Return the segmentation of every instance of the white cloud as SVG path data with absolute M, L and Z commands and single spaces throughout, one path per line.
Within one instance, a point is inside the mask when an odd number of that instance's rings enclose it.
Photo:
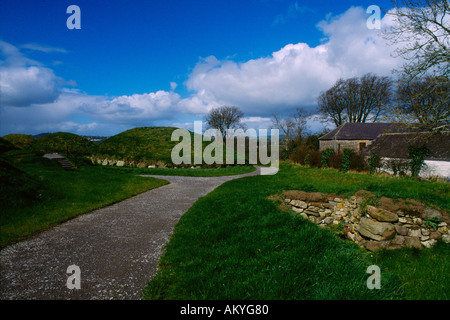
M 310 47 L 305 43 L 289 44 L 274 53 L 269 57 L 261 58 L 241 63 L 230 61 L 220 61 L 213 56 L 208 57 L 200 61 L 194 69 L 186 83 L 188 89 L 194 91 L 196 96 L 202 101 L 208 104 L 223 104 L 234 105 L 242 108 L 246 115 L 263 116 L 301 106 L 308 107 L 315 105 L 315 100 L 322 90 L 327 90 L 337 79 L 363 75 L 368 72 L 386 75 L 396 66 L 397 62 L 390 54 L 390 49 L 379 35 L 379 30 L 371 30 L 366 27 L 366 21 L 368 16 L 363 8 L 351 8 L 341 15 L 321 22 L 317 25 L 327 38 L 322 44 L 315 47 Z
M 369 71 L 386 76 L 398 63 L 390 54 L 391 50 L 379 35 L 379 30 L 371 30 L 366 27 L 367 14 L 363 8 L 350 8 L 344 14 L 321 21 L 317 26 L 326 37 L 320 45 L 311 47 L 305 43 L 288 44 L 269 56 L 240 63 L 229 60 L 220 61 L 213 55 L 200 60 L 184 84 L 192 94 L 185 98 L 174 92 L 178 85 L 174 82 L 170 83 L 170 90 L 113 97 L 87 95 L 77 90 L 62 89 L 62 86 L 75 85 L 56 76 L 53 71 L 28 58 L 16 47 L 0 40 L 0 77 L 0 88 L 2 92 L 2 131 L 18 132 L 56 128 L 64 128 L 79 132 L 83 131 L 106 130 L 110 132 L 125 128 L 171 122 L 184 127 L 186 119 L 202 119 L 208 111 L 221 105 L 231 105 L 239 107 L 244 111 L 248 128 L 269 128 L 271 124 L 270 116 L 274 113 L 290 114 L 298 107 L 313 109 L 319 92 L 328 89 L 337 79 L 363 75 Z M 55 53 L 58 48 L 33 45 L 25 45 L 29 49 Z M 310 118 L 311 127 L 319 128 L 319 120 Z M 76 115 L 84 117 L 86 124 L 76 124 Z M 388 26 L 390 22 L 385 16 L 381 23 Z

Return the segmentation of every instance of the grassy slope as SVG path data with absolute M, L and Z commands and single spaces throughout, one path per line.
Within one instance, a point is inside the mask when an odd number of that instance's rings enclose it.
M 84 167 L 71 171 L 66 171 L 61 168 L 53 161 L 29 154 L 24 154 L 9 158 L 9 162 L 1 162 L 2 183 L 0 185 L 0 192 L 9 196 L 0 203 L 0 224 L 1 228 L 0 247 L 10 244 L 83 213 L 105 206 L 167 183 L 166 181 L 150 178 L 144 178 L 125 172 L 115 172 L 100 170 L 96 167 Z
M 235 180 L 225 184 L 197 202 L 180 220 L 161 260 L 159 272 L 144 292 L 145 299 L 388 299 L 403 298 L 422 299 L 426 292 L 422 292 L 422 296 L 403 283 L 410 281 L 411 277 L 417 275 L 413 272 L 424 262 L 434 277 L 441 285 L 432 289 L 437 291 L 434 296 L 448 297 L 448 288 L 442 285 L 446 281 L 449 261 L 439 257 L 443 250 L 448 250 L 448 245 L 443 244 L 429 251 L 445 266 L 430 265 L 425 258 L 417 259 L 410 257 L 410 265 L 399 274 L 404 251 L 390 253 L 393 257 L 389 266 L 348 241 L 342 241 L 328 230 L 321 229 L 298 216 L 279 211 L 274 203 L 266 199 L 269 195 L 292 189 L 350 194 L 361 189 L 371 190 L 380 196 L 392 196 L 427 200 L 448 208 L 449 190 L 447 183 L 418 182 L 412 179 L 382 178 L 359 174 L 345 174 L 330 170 L 320 170 L 295 167 L 285 164 L 276 176 L 260 176 Z M 366 268 L 375 262 L 382 266 L 382 290 L 368 290 L 366 286 Z M 422 274 L 421 282 L 426 282 L 426 275 Z
M 251 172 L 257 169 L 252 166 L 234 166 L 222 168 L 200 168 L 196 169 L 186 168 L 148 168 L 114 167 L 110 167 L 106 166 L 101 168 L 103 170 L 107 170 L 111 172 L 126 172 L 135 174 L 140 175 L 164 175 L 181 176 L 204 177 L 213 177 L 222 176 L 237 175 Z
M 56 133 L 49 134 L 33 142 L 29 147 L 32 151 L 40 153 L 53 153 L 57 152 L 65 155 L 68 147 L 69 152 L 79 155 L 90 155 L 96 150 L 97 146 L 96 144 L 81 136 L 75 134 L 63 132 L 58 132 Z

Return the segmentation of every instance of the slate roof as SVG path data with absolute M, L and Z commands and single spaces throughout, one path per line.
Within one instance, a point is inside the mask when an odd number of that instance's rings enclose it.
M 377 153 L 380 157 L 389 158 L 395 158 L 406 159 L 410 158 L 408 148 L 410 145 L 418 147 L 419 146 L 426 146 L 431 152 L 430 156 L 426 157 L 427 160 L 437 160 L 450 161 L 450 131 L 446 131 L 438 134 L 429 133 L 408 132 L 410 133 L 390 133 L 382 134 L 363 151 L 363 155 L 369 156 L 373 153 Z
M 403 127 L 399 124 L 391 123 L 345 123 L 318 139 L 321 140 L 373 140 L 383 133 L 390 132 L 401 132 Z

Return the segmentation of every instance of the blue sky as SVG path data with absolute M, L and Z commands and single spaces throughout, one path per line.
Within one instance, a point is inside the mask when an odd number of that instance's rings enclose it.
M 314 113 L 315 99 L 319 93 L 332 85 L 338 78 L 356 76 L 369 72 L 388 74 L 399 62 L 390 56 L 390 49 L 379 36 L 380 30 L 371 30 L 365 25 L 369 15 L 366 10 L 371 4 L 386 9 L 390 8 L 390 1 L 228 0 L 162 0 L 158 1 L 92 0 L 42 0 L 26 1 L 2 0 L 0 11 L 0 87 L 1 91 L 0 134 L 66 131 L 86 135 L 112 135 L 137 126 L 157 126 L 168 125 L 192 129 L 193 120 L 202 120 L 209 109 L 222 105 L 236 105 L 244 111 L 248 127 L 265 128 L 270 127 L 272 114 L 290 114 L 297 107 L 302 107 Z M 65 22 L 71 14 L 66 13 L 67 6 L 74 4 L 81 9 L 81 29 L 68 29 Z M 319 131 L 323 126 L 313 115 L 310 120 L 310 131 Z M 390 22 L 383 18 L 384 25 Z

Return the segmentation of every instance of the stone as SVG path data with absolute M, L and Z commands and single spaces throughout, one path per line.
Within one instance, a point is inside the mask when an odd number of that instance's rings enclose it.
M 436 245 L 437 240 L 431 239 L 426 241 L 421 241 L 421 243 L 424 247 L 429 248 L 431 248 L 435 243 Z
M 392 243 L 396 245 L 403 245 L 405 241 L 405 237 L 400 235 L 398 235 L 393 239 Z
M 304 209 L 306 209 L 308 206 L 306 202 L 299 200 L 291 200 L 290 204 L 293 206 Z
M 429 236 L 430 235 L 430 231 L 424 228 L 421 229 L 421 234 L 424 236 Z
M 320 217 L 320 213 L 318 211 L 316 212 L 317 211 L 312 211 L 308 209 L 307 208 L 304 212 L 308 215 L 314 216 L 316 217 Z
M 333 223 L 333 219 L 334 220 L 332 217 L 328 217 L 324 219 L 323 218 L 323 222 L 328 225 Z
M 436 240 L 440 239 L 442 235 L 441 234 L 440 232 L 436 231 L 432 232 L 431 232 L 429 236 L 431 237 L 429 238 Z
M 411 236 L 407 236 L 409 237 L 405 237 L 405 243 L 406 247 L 413 248 L 422 249 L 422 245 L 419 237 Z
M 446 243 L 450 243 L 450 235 L 448 234 L 443 234 L 442 237 L 442 241 Z
M 303 212 L 300 214 L 303 218 L 308 219 L 308 216 Z
M 404 227 L 406 226 L 394 225 L 395 229 L 397 233 L 398 234 L 402 236 L 407 236 L 408 234 L 408 228 Z
M 104 161 L 103 159 L 102 165 L 108 165 L 108 161 L 106 158 Z
M 403 223 L 407 223 L 407 219 L 404 217 L 399 217 L 399 221 L 397 222 Z
M 442 226 L 444 227 L 440 227 L 439 226 L 438 231 L 444 234 L 448 232 L 448 227 L 446 226 Z
M 385 248 L 390 244 L 386 241 L 377 241 L 369 240 L 371 241 L 366 241 L 363 246 L 368 250 L 372 252 L 376 251 L 383 248 Z
M 422 235 L 420 238 L 420 239 L 422 242 L 425 241 L 429 240 L 431 238 L 428 236 Z
M 408 233 L 408 236 L 413 237 L 420 237 L 422 236 L 421 231 L 420 229 L 410 229 Z
M 442 214 L 437 210 L 428 207 L 424 209 L 422 214 L 421 215 L 421 216 L 423 219 L 438 218 L 440 219 L 442 216 Z
M 137 164 L 137 167 L 140 168 L 145 168 L 146 166 L 146 164 L 142 162 L 141 162 Z
M 149 165 L 148 168 L 156 168 L 156 165 Z
M 396 232 L 393 224 L 385 222 L 378 222 L 364 217 L 360 219 L 360 223 L 358 228 L 358 232 L 362 235 L 368 238 L 379 241 L 388 240 L 394 237 Z
M 332 200 L 335 202 L 343 202 L 343 200 L 344 199 L 340 198 L 337 197 Z
M 398 215 L 389 211 L 369 205 L 368 207 L 367 205 L 367 211 L 369 215 L 378 221 L 383 222 L 397 222 L 399 219 Z
M 119 160 L 118 162 L 117 160 L 116 166 L 121 167 L 123 167 L 125 165 L 125 161 Z
M 413 218 L 413 223 L 416 225 L 421 225 L 423 222 L 421 218 Z
M 297 213 L 301 213 L 305 210 L 300 208 L 294 207 L 292 207 L 292 210 Z
M 291 199 L 285 199 L 285 201 L 284 199 L 285 203 L 289 204 L 291 201 Z

